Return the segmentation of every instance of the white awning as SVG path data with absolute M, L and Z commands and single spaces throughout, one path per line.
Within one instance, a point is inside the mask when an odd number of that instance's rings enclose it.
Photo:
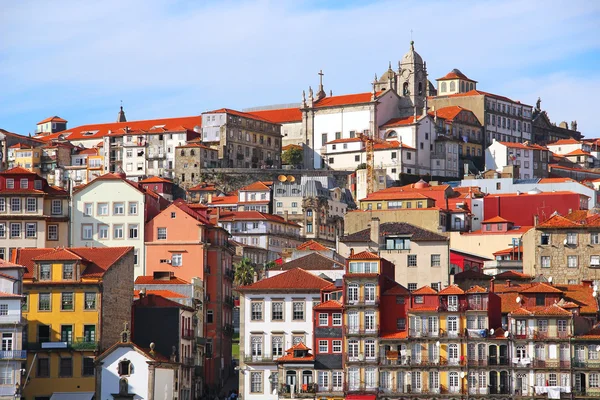
M 54 392 L 50 399 L 51 400 L 91 400 L 94 398 L 95 392 Z

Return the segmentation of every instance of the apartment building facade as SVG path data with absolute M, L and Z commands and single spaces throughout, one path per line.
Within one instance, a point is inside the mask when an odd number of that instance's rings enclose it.
M 23 317 L 27 323 L 23 340 L 27 345 L 27 355 L 26 370 L 30 371 L 29 380 L 24 387 L 21 395 L 26 398 L 51 397 L 54 393 L 93 392 L 95 385 L 95 373 L 94 358 L 97 351 L 103 351 L 119 340 L 124 322 L 131 322 L 131 305 L 133 289 L 133 247 L 96 248 L 85 247 L 81 248 L 56 248 L 18 249 L 15 255 L 15 261 L 26 268 L 23 281 L 25 301 L 23 305 Z
M 540 146 L 527 143 L 501 142 L 494 139 L 485 151 L 485 162 L 487 167 L 492 170 L 501 171 L 508 166 L 518 166 L 519 176 L 514 178 L 526 179 L 535 178 L 544 178 L 548 176 L 549 153 L 547 149 Z
M 202 183 L 202 171 L 207 169 L 219 167 L 218 151 L 196 141 L 192 141 L 185 144 L 179 145 L 175 147 L 174 180 L 182 188 L 186 190 Z

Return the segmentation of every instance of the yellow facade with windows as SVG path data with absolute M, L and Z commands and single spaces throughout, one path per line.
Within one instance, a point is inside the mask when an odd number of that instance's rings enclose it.
M 395 197 L 389 193 L 384 195 L 388 199 L 379 199 L 377 192 L 369 197 L 359 201 L 361 211 L 362 210 L 381 210 L 404 209 L 417 209 L 430 208 L 435 206 L 435 200 L 423 195 L 415 193 L 408 196 L 404 193 L 400 193 Z
M 28 321 L 26 330 L 28 354 L 27 367 L 30 379 L 22 394 L 27 398 L 51 396 L 55 392 L 93 392 L 95 388 L 93 357 L 98 346 L 97 337 L 100 326 L 98 300 L 100 280 L 69 281 L 63 278 L 63 274 L 70 272 L 64 270 L 64 263 L 49 263 L 51 270 L 51 277 L 50 281 L 32 280 L 25 280 L 25 288 L 27 299 L 22 316 Z M 69 261 L 68 265 L 73 265 L 73 275 L 77 274 L 75 263 Z
M 31 148 L 23 148 L 21 149 L 15 149 L 14 154 L 14 166 L 20 166 L 29 170 L 36 173 L 40 173 L 41 153 L 41 149 Z

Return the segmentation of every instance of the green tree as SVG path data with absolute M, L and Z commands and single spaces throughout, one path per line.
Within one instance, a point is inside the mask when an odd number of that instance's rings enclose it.
M 289 149 L 283 152 L 282 156 L 282 160 L 284 164 L 291 165 L 297 165 L 302 163 L 303 159 L 303 154 L 302 149 L 295 147 L 290 147 Z
M 235 264 L 235 272 L 234 279 L 237 285 L 243 286 L 252 284 L 254 281 L 255 271 L 249 258 L 243 258 L 239 263 Z

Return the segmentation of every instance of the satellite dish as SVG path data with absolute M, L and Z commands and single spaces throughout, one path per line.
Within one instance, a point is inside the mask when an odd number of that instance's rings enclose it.
M 461 378 L 464 378 L 465 376 L 465 372 L 464 371 L 460 373 Z
M 552 277 L 551 275 L 549 278 L 548 276 L 548 282 L 551 283 L 552 283 L 553 278 Z
M 495 331 L 492 327 L 489 332 L 491 336 L 492 335 L 493 335 Z
M 565 246 L 569 243 L 568 242 L 566 238 L 563 242 L 563 243 Z
M 509 334 L 509 332 L 507 331 L 504 333 L 504 337 L 507 338 L 508 338 Z
M 593 286 L 593 291 L 598 291 L 598 286 L 596 285 Z
M 597 291 L 594 291 L 592 295 L 594 296 L 592 297 L 597 297 Z
M 600 351 L 600 345 L 597 345 L 596 347 L 596 351 Z
M 288 178 L 284 175 L 279 175 L 278 177 L 278 181 L 280 182 L 284 182 L 287 181 Z
M 293 176 L 289 175 L 288 177 L 287 175 L 287 181 L 290 182 L 295 182 L 296 178 Z
M 521 303 L 521 298 L 519 295 L 516 299 L 516 303 L 519 304 Z
M 435 347 L 440 347 L 440 341 L 436 341 L 435 345 L 437 346 Z

